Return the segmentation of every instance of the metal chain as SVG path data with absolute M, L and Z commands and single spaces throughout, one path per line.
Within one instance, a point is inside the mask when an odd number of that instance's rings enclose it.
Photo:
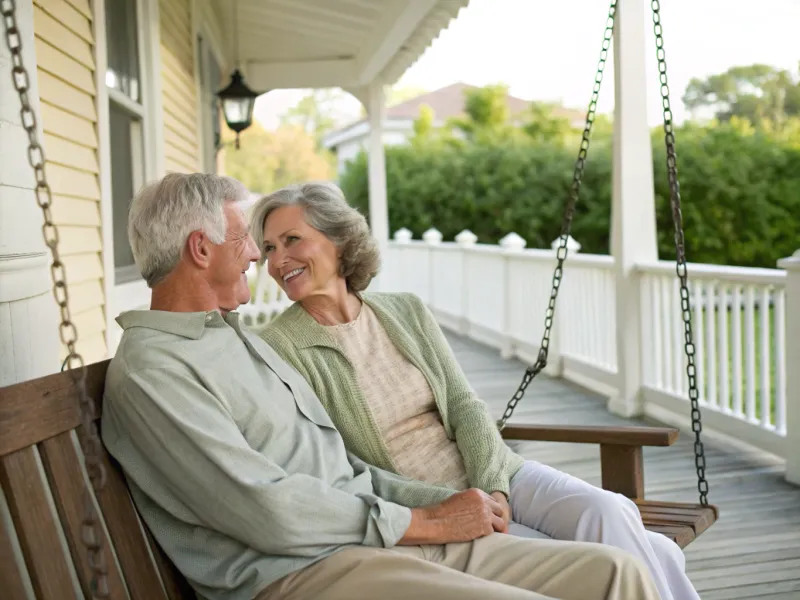
M 702 425 L 698 399 L 699 395 L 697 385 L 695 361 L 695 348 L 693 340 L 689 294 L 687 283 L 687 269 L 679 183 L 677 169 L 677 159 L 667 76 L 663 35 L 661 23 L 659 0 L 651 0 L 658 64 L 665 136 L 666 158 L 674 232 L 674 238 L 676 250 L 676 271 L 680 281 L 681 308 L 685 335 L 685 349 L 691 409 L 692 430 L 695 434 L 694 452 L 701 506 L 707 506 L 709 489 L 705 474 L 706 465 L 703 444 L 701 440 Z
M 570 233 L 575 207 L 579 197 L 592 128 L 596 114 L 596 108 L 608 53 L 613 37 L 617 0 L 612 0 L 610 6 L 603 38 L 602 48 L 579 150 L 567 203 L 565 208 L 557 253 L 557 264 L 554 270 L 550 297 L 545 316 L 545 327 L 536 362 L 525 370 L 521 384 L 508 403 L 504 412 L 498 423 L 498 428 L 502 431 L 513 413 L 517 405 L 522 399 L 529 384 L 546 367 L 556 303 L 563 272 L 563 265 L 568 253 L 567 245 Z
M 52 200 L 51 191 L 46 178 L 44 152 L 38 138 L 36 117 L 29 94 L 30 90 L 30 80 L 22 58 L 22 38 L 16 17 L 15 0 L 0 0 L 0 13 L 3 19 L 6 42 L 11 54 L 13 83 L 21 102 L 21 122 L 29 137 L 28 160 L 34 171 L 36 183 L 35 195 L 44 217 L 43 232 L 45 242 L 50 250 L 52 258 L 50 269 L 53 282 L 53 293 L 60 310 L 61 321 L 59 331 L 61 340 L 68 350 L 66 364 L 78 396 L 84 433 L 83 448 L 86 470 L 96 494 L 104 487 L 106 474 L 102 460 L 102 446 L 95 424 L 94 404 L 88 396 L 86 389 L 86 369 L 83 359 L 75 347 L 78 336 L 77 328 L 71 320 L 66 272 L 58 250 L 59 234 L 51 213 Z M 82 540 L 87 550 L 89 566 L 92 572 L 92 598 L 108 598 L 107 572 L 102 540 L 91 495 L 87 491 L 84 518 L 82 522 Z

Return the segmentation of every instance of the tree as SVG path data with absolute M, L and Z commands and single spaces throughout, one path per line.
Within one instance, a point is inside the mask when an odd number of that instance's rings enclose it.
M 522 124 L 522 129 L 532 140 L 563 144 L 576 133 L 568 118 L 561 116 L 554 116 L 555 105 L 539 102 L 532 102 L 525 116 L 527 121 Z
M 448 122 L 450 127 L 460 131 L 468 138 L 501 136 L 510 132 L 511 128 L 509 123 L 510 113 L 508 105 L 508 86 L 501 84 L 496 84 L 474 89 L 469 89 L 464 92 L 465 98 L 464 108 L 465 116 L 452 118 Z
M 575 166 L 575 148 L 520 136 L 463 142 L 391 146 L 386 149 L 387 187 L 390 230 L 408 227 L 417 238 L 430 227 L 437 227 L 448 240 L 468 228 L 484 243 L 496 243 L 511 230 L 528 240 L 528 247 L 546 249 L 559 232 Z M 704 125 L 692 121 L 675 128 L 687 257 L 693 262 L 774 268 L 776 260 L 795 251 L 800 228 L 800 146 L 785 144 L 751 126 L 745 119 L 732 118 L 728 123 L 714 122 Z M 613 162 L 611 145 L 607 139 L 591 145 L 573 223 L 573 235 L 582 245 L 584 253 L 609 253 Z M 676 257 L 663 128 L 652 129 L 655 198 L 659 257 L 672 261 Z M 349 164 L 339 181 L 349 202 L 367 215 L 369 211 L 368 159 L 364 152 Z
M 283 125 L 271 132 L 265 130 L 258 123 L 254 123 L 242 136 L 241 149 L 236 151 L 230 144 L 231 134 L 225 130 L 223 134 L 224 150 L 224 173 L 239 180 L 251 191 L 257 193 L 268 193 L 291 183 L 307 180 L 328 180 L 334 175 L 334 166 L 327 156 L 316 152 L 314 138 L 298 125 Z
M 321 149 L 322 143 L 322 138 L 336 127 L 336 104 L 342 100 L 342 92 L 335 89 L 314 89 L 300 100 L 295 106 L 287 110 L 281 118 L 281 124 L 298 126 L 313 138 L 317 149 Z
M 434 110 L 428 105 L 421 105 L 418 118 L 414 121 L 413 126 L 414 135 L 412 141 L 418 142 L 428 140 L 431 138 L 433 131 L 433 126 L 435 115 Z
M 758 127 L 764 122 L 769 122 L 780 129 L 791 116 L 800 116 L 800 80 L 788 71 L 761 64 L 745 66 L 735 66 L 720 74 L 714 74 L 705 79 L 692 78 L 682 99 L 686 107 L 691 113 L 697 113 L 703 110 L 711 111 L 714 117 L 723 122 L 728 122 L 733 116 L 746 119 Z

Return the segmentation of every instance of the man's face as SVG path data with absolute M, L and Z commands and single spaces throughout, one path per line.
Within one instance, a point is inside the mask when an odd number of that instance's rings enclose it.
M 216 294 L 219 307 L 221 311 L 231 311 L 250 301 L 250 291 L 245 273 L 251 264 L 259 259 L 260 255 L 258 248 L 249 233 L 248 226 L 243 212 L 231 202 L 226 202 L 224 208 L 227 224 L 225 242 L 212 248 L 209 267 L 209 283 Z

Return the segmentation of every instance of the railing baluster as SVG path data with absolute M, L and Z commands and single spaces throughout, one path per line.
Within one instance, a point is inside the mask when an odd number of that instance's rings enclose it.
M 726 412 L 730 410 L 729 383 L 729 369 L 728 320 L 727 301 L 729 289 L 727 285 L 722 284 L 717 295 L 718 347 L 719 387 L 719 405 L 722 410 Z
M 742 378 L 741 317 L 741 306 L 742 298 L 740 285 L 736 284 L 734 287 L 731 311 L 732 335 L 731 343 L 733 352 L 732 367 L 732 405 L 733 413 L 737 416 L 743 416 Z
M 576 320 L 575 341 L 575 355 L 581 357 L 585 357 L 586 353 L 586 347 L 589 325 L 590 325 L 586 310 L 577 310 L 577 307 L 581 305 L 581 299 L 585 297 L 585 287 L 581 275 L 582 269 L 575 269 L 573 275 L 575 279 L 574 285 L 576 293 L 573 309 L 580 315 Z
M 770 303 L 769 288 L 763 287 L 761 291 L 759 306 L 759 312 L 760 342 L 759 346 L 760 354 L 760 385 L 761 423 L 763 427 L 771 426 L 771 388 L 770 365 Z
M 662 330 L 662 334 L 661 338 L 663 349 L 664 373 L 664 383 L 667 390 L 671 391 L 675 391 L 674 382 L 674 370 L 672 362 L 672 318 L 673 314 L 672 289 L 672 277 L 668 278 L 662 275 L 660 278 L 660 293 L 662 304 L 662 313 L 659 319 Z
M 654 373 L 653 354 L 645 349 L 651 348 L 652 333 L 650 329 L 653 321 L 651 290 L 649 283 L 649 276 L 642 274 L 639 280 L 639 286 L 640 290 L 642 311 L 640 315 L 640 338 L 639 342 L 642 349 L 642 363 L 643 385 L 652 385 L 654 381 Z
M 609 336 L 608 326 L 610 321 L 607 317 L 603 273 L 598 270 L 594 270 L 593 276 L 594 284 L 594 292 L 597 299 L 598 326 L 599 335 L 597 341 L 597 350 L 596 359 L 599 366 L 605 365 L 607 360 L 606 358 L 607 342 Z
M 696 358 L 695 362 L 697 375 L 697 384 L 700 402 L 706 404 L 708 395 L 705 386 L 705 375 L 706 371 L 705 364 L 705 346 L 704 342 L 705 338 L 703 292 L 704 286 L 702 281 L 694 281 L 692 286 L 694 294 L 693 305 L 694 303 L 693 320 L 694 329 L 693 333 L 696 346 Z
M 616 347 L 616 324 L 615 299 L 613 271 L 603 270 L 602 273 L 604 289 L 603 292 L 606 318 L 605 320 L 608 324 L 606 328 L 607 335 L 604 336 L 606 341 L 605 348 L 605 356 L 604 365 L 611 370 L 616 370 L 617 363 L 615 351 Z
M 603 366 L 606 362 L 606 347 L 608 335 L 608 328 L 609 322 L 605 308 L 603 273 L 594 268 L 592 275 L 594 297 L 597 298 L 596 307 L 597 325 L 598 335 L 596 341 L 596 348 L 595 359 L 598 366 Z
M 672 305 L 670 329 L 673 341 L 672 343 L 673 363 L 673 376 L 674 388 L 677 394 L 683 396 L 686 392 L 688 388 L 686 378 L 686 362 L 684 348 L 684 325 L 681 316 L 680 285 L 678 278 L 672 278 Z
M 774 296 L 775 300 L 774 312 L 775 318 L 774 322 L 775 332 L 775 378 L 774 382 L 775 398 L 775 426 L 778 433 L 782 435 L 786 435 L 786 356 L 785 333 L 785 290 L 775 290 Z
M 594 353 L 593 352 L 597 335 L 596 319 L 595 310 L 596 302 L 592 300 L 587 307 L 586 312 L 588 324 L 587 329 L 586 344 L 584 356 L 590 364 L 594 364 Z M 591 286 L 591 275 L 588 269 L 581 269 L 581 279 L 583 283 L 584 291 L 584 297 L 589 298 L 593 298 Z
M 707 366 L 708 382 L 708 404 L 715 407 L 719 405 L 719 400 L 717 394 L 717 368 L 716 347 L 717 349 L 715 308 L 717 296 L 715 282 L 709 281 L 706 288 L 707 324 L 706 335 L 706 347 L 708 354 Z
M 661 276 L 655 274 L 648 277 L 652 304 L 652 313 L 653 317 L 649 325 L 651 331 L 653 336 L 654 362 L 654 383 L 657 388 L 663 388 L 665 383 L 663 353 L 663 347 L 661 331 L 661 326 L 663 315 L 661 296 Z
M 755 289 L 753 285 L 748 285 L 746 289 L 745 302 L 745 390 L 746 394 L 745 403 L 747 420 L 751 422 L 757 422 L 756 413 L 756 374 L 755 361 L 756 352 L 755 348 L 756 344 L 755 333 L 755 316 L 754 312 L 755 304 Z

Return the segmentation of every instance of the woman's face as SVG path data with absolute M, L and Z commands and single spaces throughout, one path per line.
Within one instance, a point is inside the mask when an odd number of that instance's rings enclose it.
M 264 223 L 264 247 L 269 275 L 281 286 L 291 301 L 302 302 L 315 295 L 328 295 L 342 279 L 339 274 L 339 262 L 337 250 L 332 241 L 319 231 L 310 226 L 306 221 L 303 206 L 285 206 L 272 211 Z

